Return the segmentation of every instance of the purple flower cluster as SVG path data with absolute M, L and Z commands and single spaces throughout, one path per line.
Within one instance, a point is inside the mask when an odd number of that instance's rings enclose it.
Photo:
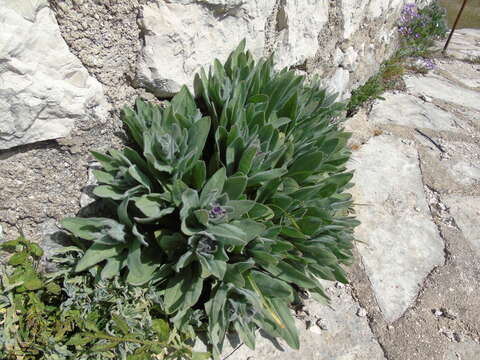
M 418 39 L 421 35 L 419 33 L 415 32 L 413 24 L 416 24 L 420 20 L 420 16 L 417 5 L 414 3 L 409 3 L 411 4 L 406 4 L 401 14 L 400 19 L 399 31 L 403 36 L 408 37 L 413 37 Z
M 226 210 L 222 207 L 218 205 L 214 205 L 209 212 L 209 218 L 213 219 L 217 219 L 224 216 L 226 214 Z
M 423 59 L 423 64 L 426 69 L 431 70 L 435 69 L 436 65 L 432 59 L 424 58 Z

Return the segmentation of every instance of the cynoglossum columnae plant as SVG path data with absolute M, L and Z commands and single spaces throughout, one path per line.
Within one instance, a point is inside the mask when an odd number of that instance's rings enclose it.
M 63 226 L 78 237 L 93 242 L 76 269 L 82 271 L 100 262 L 104 263 L 101 277 L 108 278 L 122 272 L 131 284 L 154 286 L 163 297 L 163 306 L 177 329 L 190 333 L 204 322 L 214 354 L 219 357 L 227 330 L 234 329 L 248 346 L 254 348 L 256 328 L 262 328 L 273 336 L 280 336 L 293 348 L 299 348 L 298 335 L 288 305 L 297 299 L 297 292 L 301 287 L 321 299 L 327 299 L 318 279 L 347 281 L 341 265 L 351 262 L 352 233 L 357 221 L 347 215 L 352 197 L 345 192 L 353 175 L 344 168 L 350 154 L 346 147 L 349 134 L 342 131 L 334 121 L 342 107 L 315 84 L 305 85 L 303 77 L 286 70 L 275 73 L 271 59 L 255 61 L 242 42 L 223 65 L 216 60 L 208 74 L 203 71 L 195 78 L 195 99 L 185 87 L 163 108 L 138 100 L 135 110 L 125 109 L 123 118 L 136 145 L 121 151 L 112 150 L 107 154 L 93 153 L 104 169 L 95 173 L 100 184 L 94 194 L 114 202 L 117 213 L 111 218 L 70 218 L 63 221 Z

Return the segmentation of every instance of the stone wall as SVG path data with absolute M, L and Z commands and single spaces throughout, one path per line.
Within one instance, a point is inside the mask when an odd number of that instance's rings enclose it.
M 79 198 L 88 178 L 89 150 L 120 146 L 124 140 L 118 110 L 139 95 L 154 101 L 172 95 L 184 83 L 190 84 L 194 73 L 217 57 L 223 61 L 244 37 L 250 50 L 257 56 L 273 55 L 278 67 L 290 66 L 301 72 L 320 75 L 331 90 L 347 97 L 351 89 L 361 84 L 378 70 L 379 64 L 393 52 L 397 41 L 395 25 L 406 0 L 98 0 L 0 0 L 0 114 L 0 221 L 7 233 L 7 238 L 15 237 L 19 227 L 30 237 L 40 238 L 41 234 L 53 231 L 59 218 L 76 213 L 80 207 Z
M 266 0 L 254 1 L 232 0 L 184 0 L 180 1 L 155 1 L 142 7 L 141 27 L 143 44 L 138 63 L 137 84 L 162 97 L 172 96 L 184 82 L 189 84 L 200 66 L 208 65 L 214 57 L 224 60 L 241 39 L 247 39 L 248 48 L 257 56 L 273 54 L 279 67 L 289 66 L 311 73 L 317 73 L 324 77 L 332 90 L 346 98 L 352 88 L 363 82 L 377 70 L 379 65 L 393 50 L 397 41 L 395 25 L 402 7 L 408 1 L 402 0 Z

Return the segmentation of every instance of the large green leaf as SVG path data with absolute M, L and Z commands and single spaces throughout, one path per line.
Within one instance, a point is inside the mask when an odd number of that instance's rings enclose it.
M 278 168 L 276 169 L 269 170 L 261 172 L 260 172 L 250 177 L 249 177 L 247 186 L 251 187 L 262 183 L 263 182 L 269 181 L 280 177 L 285 174 L 287 170 L 283 168 Z
M 231 177 L 226 180 L 223 190 L 229 197 L 229 199 L 233 200 L 237 200 L 243 194 L 247 184 L 247 178 L 244 176 L 234 176 L 236 177 Z
M 248 200 L 232 200 L 227 202 L 227 206 L 233 208 L 233 213 L 228 216 L 232 219 L 238 219 L 240 218 L 251 210 L 256 204 L 254 201 Z
M 226 172 L 225 168 L 221 168 L 209 179 L 203 188 L 200 197 L 200 202 L 203 206 L 208 205 L 206 201 L 210 196 L 213 193 L 220 195 L 224 186 L 226 179 Z
M 251 275 L 257 286 L 265 297 L 274 298 L 290 298 L 292 295 L 292 287 L 283 281 L 277 279 L 270 276 L 265 273 L 254 270 L 256 271 L 251 271 Z
M 231 224 L 221 224 L 217 225 L 212 225 L 207 227 L 209 233 L 213 234 L 220 242 L 226 245 L 230 245 L 239 246 L 245 245 L 247 242 L 247 235 L 241 228 Z
M 264 266 L 267 270 L 275 276 L 287 282 L 292 283 L 305 288 L 314 288 L 318 286 L 318 283 L 309 277 L 302 271 L 297 269 L 290 264 L 284 261 L 282 261 L 275 265 Z
M 210 130 L 210 118 L 206 117 L 199 120 L 193 124 L 188 133 L 189 143 L 188 151 L 194 152 L 196 154 L 200 155 L 202 152 L 205 145 L 206 140 Z
M 287 303 L 282 299 L 271 298 L 267 300 L 271 313 L 272 318 L 277 325 L 276 330 L 280 335 L 287 343 L 291 348 L 298 350 L 300 347 L 300 342 L 298 332 L 292 315 Z
M 184 309 L 187 309 L 195 305 L 199 298 L 203 287 L 203 279 L 201 278 L 198 264 L 192 264 L 192 265 L 184 269 L 171 278 L 166 285 L 164 301 L 165 311 L 169 314 L 171 314 Z
M 127 263 L 129 271 L 127 278 L 127 282 L 133 285 L 142 285 L 146 283 L 152 279 L 155 271 L 159 265 L 158 263 L 154 263 L 150 260 L 145 260 L 142 254 L 142 246 L 140 241 L 132 241 L 130 245 L 127 259 Z
M 108 245 L 115 245 L 125 242 L 125 226 L 112 219 L 106 218 L 83 218 L 77 217 L 75 218 L 64 218 L 61 222 L 62 226 L 74 235 L 79 238 L 95 242 L 99 244 Z
M 80 272 L 85 270 L 107 259 L 115 257 L 119 255 L 122 251 L 124 247 L 122 246 L 113 246 L 105 245 L 94 243 L 90 247 L 85 253 L 76 266 L 75 269 L 76 272 Z

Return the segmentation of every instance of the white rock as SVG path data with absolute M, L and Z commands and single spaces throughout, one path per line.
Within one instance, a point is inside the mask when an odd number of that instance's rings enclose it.
M 466 238 L 474 249 L 480 254 L 480 197 L 476 196 L 469 197 L 457 195 L 450 195 L 452 196 L 447 196 L 445 200 L 450 212 Z
M 358 56 L 357 52 L 352 45 L 346 50 L 345 55 L 342 64 L 344 68 L 351 72 L 355 70 Z
M 364 308 L 360 307 L 359 307 L 356 313 L 357 316 L 361 317 L 365 317 L 367 315 L 367 311 Z
M 413 94 L 419 96 L 426 96 L 473 109 L 480 110 L 480 98 L 478 92 L 458 85 L 442 77 L 429 73 L 425 76 L 408 76 L 404 78 L 408 91 Z
M 357 229 L 356 237 L 368 245 L 359 244 L 358 248 L 374 291 L 377 300 L 386 320 L 391 322 L 399 318 L 415 299 L 423 279 L 434 267 L 444 263 L 444 244 L 432 219 L 425 197 L 421 173 L 418 162 L 418 154 L 415 148 L 404 144 L 399 140 L 385 135 L 381 135 L 370 139 L 355 155 L 353 159 L 355 167 L 354 181 L 356 185 L 353 192 L 355 201 L 367 205 L 357 209 L 357 216 L 361 224 Z M 414 211 L 415 206 L 421 211 Z
M 442 109 L 429 102 L 423 101 L 414 96 L 402 93 L 396 94 L 389 92 L 382 95 L 385 99 L 376 103 L 368 120 L 375 124 L 389 124 L 405 126 L 413 128 L 426 128 L 436 130 L 443 130 L 457 132 L 461 130 L 456 124 L 458 120 L 453 114 Z
M 183 83 L 191 87 L 194 74 L 202 67 L 209 66 L 215 57 L 223 62 L 240 41 L 245 38 L 247 42 L 247 48 L 257 57 L 266 55 L 267 20 L 274 14 L 276 0 L 251 1 L 229 0 L 186 0 L 175 2 L 166 2 L 158 0 L 143 7 L 143 17 L 140 23 L 146 38 L 140 55 L 137 68 L 137 83 L 161 97 L 170 96 L 178 91 Z M 286 0 L 280 3 L 276 16 L 276 32 L 272 47 L 275 54 L 276 66 L 281 67 L 302 64 L 307 59 L 314 56 L 319 49 L 318 34 L 328 20 L 328 0 L 301 2 L 297 0 Z
M 342 12 L 344 16 L 344 32 L 343 37 L 346 39 L 350 38 L 359 28 L 364 21 L 366 7 L 371 0 L 342 0 Z
M 327 87 L 330 92 L 338 94 L 338 100 L 340 101 L 345 99 L 348 95 L 346 92 L 349 83 L 350 75 L 348 70 L 340 68 L 338 68 L 331 79 L 329 79 L 327 83 Z
M 2 31 L 0 33 L 0 112 L 2 116 L 0 123 L 0 150 L 33 142 L 67 136 L 73 128 L 75 120 L 86 118 L 88 109 L 92 115 L 103 118 L 108 110 L 100 83 L 90 76 L 79 60 L 72 55 L 61 35 L 55 18 L 46 0 L 0 0 L 0 23 Z
M 477 46 L 480 41 L 480 29 L 459 29 L 455 31 L 446 53 L 449 55 L 461 60 L 468 59 L 472 59 L 476 58 L 480 56 L 480 48 Z M 441 46 L 443 46 L 443 42 L 442 40 Z
M 137 82 L 160 97 L 169 96 L 178 91 L 183 84 L 191 85 L 194 75 L 201 67 L 211 64 L 213 57 L 223 62 L 232 50 L 237 46 L 242 39 L 246 38 L 248 49 L 256 56 L 263 56 L 265 40 L 265 28 L 267 20 L 274 8 L 275 0 L 266 0 L 262 2 L 234 0 L 208 0 L 202 1 L 188 0 L 172 3 L 158 0 L 151 4 L 143 6 L 143 18 L 140 24 L 145 34 L 145 43 L 142 49 L 138 64 Z
M 319 49 L 318 36 L 319 32 L 328 21 L 328 13 L 329 9 L 328 0 L 305 1 L 291 0 L 286 0 L 284 6 L 280 5 L 279 12 L 281 16 L 277 15 L 277 20 L 282 17 L 283 23 L 276 26 L 281 29 L 278 35 L 278 42 L 275 51 L 275 58 L 276 64 L 280 67 L 295 65 L 302 63 L 307 59 L 314 56 Z

